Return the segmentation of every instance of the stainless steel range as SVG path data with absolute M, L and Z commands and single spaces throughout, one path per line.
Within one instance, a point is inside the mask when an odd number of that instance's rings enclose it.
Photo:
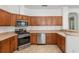
M 30 33 L 26 31 L 26 25 L 24 26 L 25 25 L 20 26 L 22 25 L 17 25 L 17 29 L 16 27 L 15 31 L 18 35 L 18 48 L 16 49 L 20 50 L 26 48 L 30 46 Z M 20 24 L 21 22 L 21 21 L 19 21 Z M 23 20 L 22 22 L 23 23 Z M 25 22 L 24 21 L 24 23 L 25 23 Z M 17 23 L 18 23 L 18 22 L 17 22 Z

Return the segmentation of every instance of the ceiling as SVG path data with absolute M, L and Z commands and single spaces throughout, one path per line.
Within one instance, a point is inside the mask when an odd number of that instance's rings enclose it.
M 79 8 L 79 5 L 43 5 L 45 6 L 39 5 L 26 5 L 23 7 L 30 9 L 49 9 L 60 8 L 64 7 L 75 8 Z

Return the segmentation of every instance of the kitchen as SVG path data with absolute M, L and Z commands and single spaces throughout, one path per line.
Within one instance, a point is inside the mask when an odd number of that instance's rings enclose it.
M 77 5 L 78 6 L 72 5 L 0 5 L 0 37 L 1 35 L 0 40 L 0 52 L 4 53 L 8 53 L 12 52 L 17 53 L 23 52 L 24 53 L 28 53 L 29 50 L 29 53 L 33 53 L 31 52 L 38 53 L 42 52 L 53 53 L 74 53 L 79 52 L 78 48 L 79 48 L 77 45 L 78 45 L 78 41 L 79 37 L 78 38 L 79 32 L 79 28 L 78 24 L 79 26 L 78 14 L 79 6 Z M 20 37 L 18 33 L 15 33 L 16 29 L 19 31 L 19 29 L 24 29 L 20 31 L 22 33 L 23 31 L 23 35 L 25 32 L 25 36 L 24 34 L 25 37 L 27 32 L 29 36 L 31 37 L 25 39 L 30 40 L 28 43 L 30 44 L 28 44 L 26 43 L 18 47 L 19 40 L 19 36 Z M 21 26 L 20 28 L 19 26 L 19 21 Z M 21 23 L 21 22 L 23 22 L 22 26 Z M 38 51 L 35 49 L 38 48 Z M 74 40 L 75 39 L 77 40 Z M 42 49 L 44 50 L 41 50 Z M 35 51 L 32 51 L 33 50 Z

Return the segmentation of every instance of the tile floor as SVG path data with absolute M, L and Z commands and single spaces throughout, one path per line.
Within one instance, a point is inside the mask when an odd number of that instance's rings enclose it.
M 31 45 L 31 46 L 25 49 L 23 49 L 19 51 L 15 51 L 14 53 L 62 53 L 60 49 L 55 45 Z

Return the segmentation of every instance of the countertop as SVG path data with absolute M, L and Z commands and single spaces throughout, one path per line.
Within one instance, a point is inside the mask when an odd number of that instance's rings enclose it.
M 68 35 L 69 35 L 72 36 L 70 35 L 75 36 L 79 36 L 79 32 L 77 31 L 64 30 L 27 30 L 27 32 L 34 33 L 57 33 L 65 37 Z M 4 40 L 13 36 L 18 35 L 16 33 L 12 32 L 6 32 L 4 33 L 0 33 L 0 41 Z
M 0 41 L 4 40 L 13 36 L 18 35 L 16 33 L 12 32 L 8 32 L 4 33 L 0 33 Z
M 65 37 L 68 35 L 73 36 L 79 36 L 79 31 L 71 30 L 27 30 L 28 32 L 33 33 L 57 33 Z
M 29 30 L 26 32 L 35 33 L 57 33 L 65 37 L 66 37 L 66 35 L 63 31 L 59 30 Z

